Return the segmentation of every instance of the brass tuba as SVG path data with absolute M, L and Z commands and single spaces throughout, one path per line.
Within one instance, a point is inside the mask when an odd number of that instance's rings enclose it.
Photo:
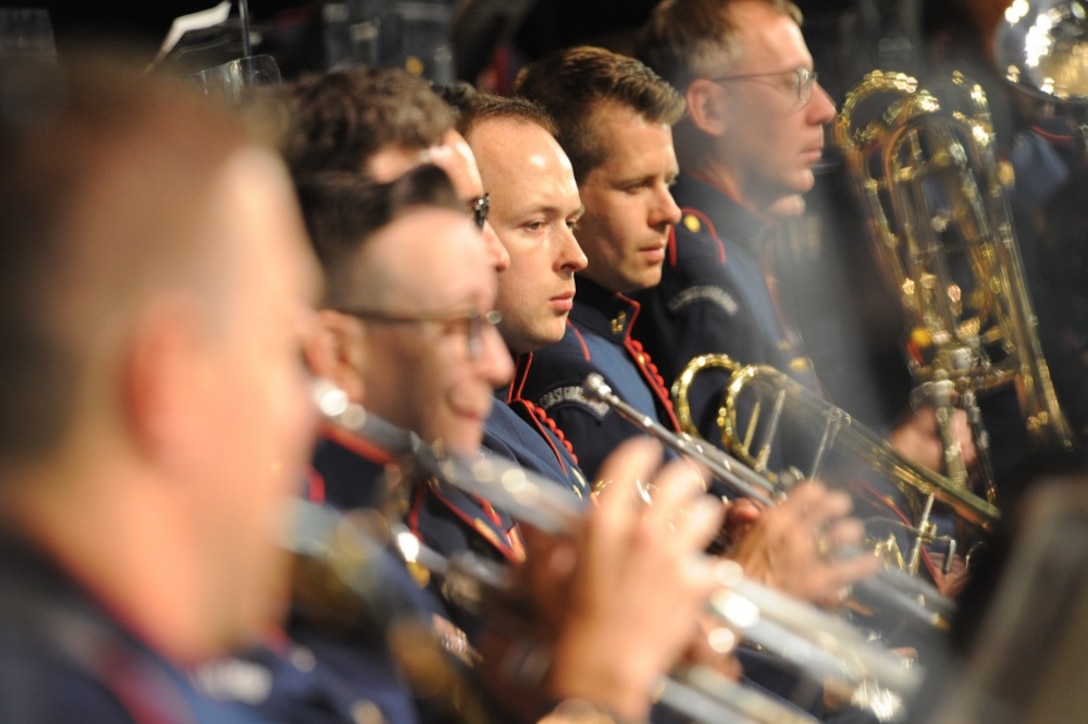
M 983 88 L 955 71 L 948 81 L 926 90 L 907 74 L 873 71 L 848 93 L 833 131 L 866 209 L 871 234 L 882 271 L 898 293 L 908 324 L 907 360 L 917 386 L 940 408 L 950 402 L 966 408 L 977 433 L 981 457 L 986 451 L 986 438 L 977 415 L 976 394 L 1014 385 L 1031 443 L 1042 448 L 1072 448 L 1073 436 L 1058 403 L 1041 348 L 1005 192 L 1007 172 L 996 162 L 993 131 Z M 993 502 L 992 476 L 987 492 Z

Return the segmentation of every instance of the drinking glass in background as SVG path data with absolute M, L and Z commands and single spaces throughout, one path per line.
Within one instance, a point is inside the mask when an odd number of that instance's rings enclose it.
M 231 102 L 240 102 L 246 90 L 257 86 L 281 84 L 281 76 L 278 66 L 271 55 L 259 54 L 237 59 L 193 73 L 192 78 L 200 89 L 207 95 L 218 95 Z
M 53 30 L 50 18 L 46 9 L 28 8 L 8 8 L 0 8 L 0 59 L 23 58 L 38 58 L 50 60 L 56 60 L 56 53 Z

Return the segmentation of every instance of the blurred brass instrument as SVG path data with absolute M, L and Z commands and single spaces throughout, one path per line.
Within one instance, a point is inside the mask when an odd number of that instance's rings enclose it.
M 1082 0 L 1016 0 L 1008 6 L 995 32 L 994 52 L 998 72 L 1019 88 L 1046 102 L 1084 107 L 1088 102 L 1088 5 Z
M 744 577 L 738 565 L 732 577 L 710 600 L 709 611 L 748 642 L 785 658 L 840 692 L 870 691 L 875 687 L 894 701 L 896 710 L 917 690 L 923 673 L 842 619 L 809 604 L 770 589 Z M 445 452 L 420 440 L 417 436 L 374 417 L 331 385 L 319 385 L 314 397 L 325 418 L 375 442 L 397 457 L 410 475 L 413 470 L 480 497 L 543 532 L 559 535 L 570 534 L 584 515 L 585 502 L 572 491 L 508 461 L 493 457 L 469 458 Z M 719 678 L 708 672 L 697 670 L 661 681 L 658 699 L 697 721 L 811 722 L 811 716 L 760 692 Z M 506 585 L 505 569 L 467 554 L 464 559 L 448 560 L 393 524 L 393 534 L 405 560 L 462 579 L 460 588 L 502 590 Z M 302 506 L 304 535 L 292 547 L 304 551 L 324 550 L 327 535 L 342 517 Z
M 1008 172 L 995 160 L 995 138 L 983 89 L 955 71 L 948 81 L 924 90 L 913 77 L 900 73 L 872 71 L 848 94 L 835 125 L 835 135 L 865 206 L 881 269 L 900 297 L 909 330 L 908 361 L 919 394 L 938 409 L 938 420 L 944 424 L 953 405 L 966 410 L 975 434 L 988 499 L 994 504 L 996 497 L 988 464 L 988 440 L 978 415 L 976 394 L 1014 385 L 1032 444 L 1044 449 L 1073 447 L 1073 436 L 1058 403 L 1041 348 L 1005 192 Z M 965 483 L 966 475 L 949 431 L 943 430 L 947 473 L 958 486 Z

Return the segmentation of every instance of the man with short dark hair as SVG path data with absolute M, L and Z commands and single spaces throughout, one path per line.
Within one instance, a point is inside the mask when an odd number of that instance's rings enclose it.
M 424 80 L 397 68 L 358 68 L 301 78 L 274 93 L 282 102 L 285 126 L 279 144 L 295 179 L 331 173 L 347 173 L 381 183 L 392 182 L 410 169 L 429 162 L 445 170 L 481 231 L 496 269 L 504 268 L 508 261 L 487 220 L 487 196 L 470 150 L 462 135 L 454 129 L 452 111 Z
M 587 227 L 597 233 L 589 243 L 618 252 L 626 263 L 610 263 L 606 269 L 633 269 L 632 278 L 652 277 L 656 262 L 644 263 L 644 238 L 652 236 L 660 247 L 672 204 L 666 188 L 672 157 L 668 123 L 650 122 L 614 97 L 612 86 L 655 84 L 666 99 L 676 95 L 636 61 L 595 49 L 567 51 L 569 58 L 589 58 L 598 64 L 570 74 L 587 106 L 602 114 L 593 116 L 604 144 L 601 164 L 587 170 L 584 184 L 601 183 L 585 197 L 594 200 L 595 208 L 583 207 L 570 160 L 539 117 L 540 107 L 526 100 L 491 99 L 479 112 L 470 112 L 466 135 L 492 192 L 492 223 L 511 257 L 510 267 L 499 275 L 498 309 L 504 314 L 498 330 L 517 361 L 514 379 L 504 393 L 507 403 L 561 453 L 555 439 L 571 444 L 579 463 L 597 464 L 622 440 L 639 434 L 639 430 L 613 412 L 598 409 L 579 395 L 580 388 L 567 395 L 555 395 L 554 380 L 542 372 L 561 370 L 562 386 L 576 388 L 587 371 L 603 371 L 624 390 L 642 390 L 635 403 L 654 416 L 653 394 L 625 344 L 606 338 L 596 327 L 580 326 L 578 300 L 584 289 L 601 288 L 600 297 L 612 298 L 612 293 L 582 278 L 589 270 L 577 239 Z M 736 549 L 737 559 L 756 577 L 812 600 L 835 600 L 843 583 L 872 571 L 872 561 L 827 561 L 816 555 L 813 527 L 842 525 L 843 540 L 855 540 L 860 533 L 858 522 L 844 517 L 850 506 L 846 495 L 832 494 L 827 505 L 804 505 L 806 494 L 762 519 Z M 619 151 L 631 137 L 646 142 L 638 154 Z M 541 66 L 563 88 L 568 76 L 552 65 Z M 608 219 L 630 222 L 637 217 L 641 223 L 609 229 Z M 581 417 L 590 421 L 567 428 L 564 422 Z M 582 312 L 593 314 L 592 295 Z M 556 361 L 555 367 L 540 365 L 541 358 Z M 812 498 L 820 498 L 819 486 L 812 486 Z M 629 77 L 631 63 L 640 69 Z M 622 323 L 616 336 L 625 339 Z M 618 120 L 607 115 L 621 110 Z M 820 520 L 805 521 L 809 514 Z M 567 439 L 568 429 L 577 439 Z
M 598 371 L 621 398 L 671 429 L 677 429 L 668 392 L 650 358 L 630 333 L 640 308 L 627 294 L 657 284 L 672 224 L 680 217 L 668 189 L 678 173 L 670 128 L 683 114 L 683 98 L 639 61 L 598 48 L 584 47 L 554 52 L 523 71 L 516 86 L 517 92 L 544 105 L 553 115 L 559 128 L 558 140 L 568 154 L 585 211 L 574 232 L 589 264 L 579 271 L 570 322 L 561 342 L 537 352 L 526 375 L 525 394 L 549 412 L 571 441 L 586 473 L 595 478 L 599 462 L 622 440 L 642 432 L 614 411 L 601 411 L 600 404 L 586 398 L 580 387 L 587 374 Z
M 835 117 L 835 105 L 820 85 L 800 28 L 801 11 L 789 0 L 666 0 L 658 5 L 642 32 L 637 55 L 674 85 L 685 98 L 688 115 L 676 126 L 676 150 L 681 172 L 672 192 L 682 210 L 658 287 L 639 296 L 643 311 L 634 333 L 656 359 L 666 383 L 671 385 L 692 359 L 703 354 L 727 354 L 738 364 L 766 364 L 791 375 L 811 388 L 819 388 L 811 364 L 801 348 L 799 336 L 784 319 L 766 261 L 777 215 L 799 214 L 804 208 L 803 194 L 815 185 L 813 167 L 823 154 L 824 128 Z M 908 458 L 939 470 L 943 460 L 933 408 L 923 408 L 909 415 L 888 437 Z M 693 417 L 705 438 L 718 440 L 717 406 L 728 375 L 711 370 L 700 375 L 688 394 Z M 963 412 L 954 417 L 966 460 L 975 458 Z

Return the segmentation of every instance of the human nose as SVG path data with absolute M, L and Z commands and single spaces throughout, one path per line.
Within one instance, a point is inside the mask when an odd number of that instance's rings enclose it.
M 559 240 L 559 247 L 557 259 L 557 268 L 561 271 L 578 272 L 588 267 L 588 260 L 581 248 L 572 230 L 568 227 L 564 227 Z
M 662 185 L 655 197 L 655 205 L 652 211 L 651 226 L 656 227 L 662 225 L 670 225 L 678 223 L 681 217 L 681 211 L 671 194 L 667 186 Z
M 823 87 L 818 82 L 814 82 L 813 92 L 806 109 L 810 122 L 816 125 L 824 125 L 831 122 L 836 117 L 836 108 L 833 100 Z
M 501 272 L 507 269 L 510 264 L 510 257 L 508 252 L 491 225 L 489 221 L 485 221 L 481 232 L 487 252 L 489 261 L 497 272 Z

